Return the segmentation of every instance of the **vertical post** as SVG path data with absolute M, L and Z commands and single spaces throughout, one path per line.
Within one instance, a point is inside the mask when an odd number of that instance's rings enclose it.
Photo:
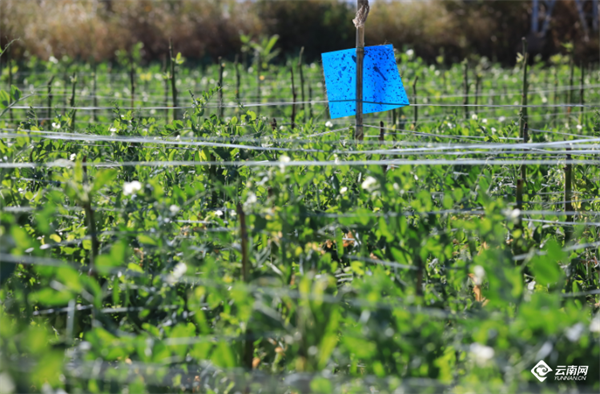
M 256 77 L 257 81 L 257 103 L 259 104 L 256 108 L 256 112 L 258 116 L 260 114 L 261 94 L 261 71 L 262 63 L 261 59 L 260 52 L 257 51 L 256 53 L 257 63 L 256 61 L 257 71 Z
M 92 104 L 93 108 L 92 113 L 92 117 L 94 122 L 97 122 L 97 112 L 96 108 L 98 107 L 97 94 L 96 95 L 97 89 L 97 65 L 95 59 L 93 59 L 92 70 Z
M 172 41 L 170 38 L 169 43 L 170 66 L 171 72 L 170 78 L 171 80 L 171 84 L 173 104 L 173 119 L 174 121 L 178 119 L 178 110 L 176 82 L 176 74 L 175 59 L 173 55 L 173 50 Z
M 475 104 L 474 110 L 475 114 L 478 114 L 479 94 L 481 79 L 481 75 L 480 73 L 476 73 L 475 78 L 476 76 L 475 93 L 475 100 L 474 104 Z
M 53 99 L 52 88 L 52 84 L 55 76 L 51 76 L 50 80 L 47 83 L 47 94 L 48 92 L 47 99 L 47 116 L 49 124 L 51 123 L 52 117 L 52 103 Z
M 302 102 L 301 107 L 303 114 L 303 122 L 306 123 L 307 119 L 305 100 L 305 91 L 304 84 L 305 86 L 304 79 L 302 59 L 302 58 L 304 50 L 304 47 L 302 47 L 299 54 L 298 62 L 298 66 L 300 78 L 300 84 L 301 100 Z
M 325 105 L 325 112 L 327 117 L 330 117 L 329 105 L 327 92 L 326 88 L 326 84 L 324 80 L 325 79 L 321 79 L 321 83 L 324 100 L 328 102 Z M 324 68 L 322 64 L 321 76 L 322 75 L 323 77 L 324 73 Z
M 292 106 L 291 125 L 292 129 L 295 128 L 296 107 L 296 97 L 297 97 L 295 89 L 294 75 L 293 64 L 290 67 L 291 75 L 291 79 L 292 99 Z
M 570 224 L 573 220 L 573 216 L 571 212 L 573 212 L 572 197 L 572 166 L 571 162 L 572 158 L 571 154 L 567 154 L 566 158 L 567 162 L 565 169 L 565 184 L 564 197 L 565 203 L 564 207 L 566 214 L 566 222 L 570 222 L 564 227 L 565 235 L 565 244 L 571 240 L 573 228 Z M 570 146 L 567 151 L 571 150 Z
M 165 56 L 163 59 L 163 67 L 164 73 L 165 73 L 163 77 L 164 79 L 164 109 L 165 123 L 168 123 L 168 117 L 169 113 L 168 108 L 169 86 L 169 77 L 170 79 L 169 73 L 167 67 L 167 60 Z
M 310 82 L 309 80 L 308 87 L 308 100 L 309 118 L 311 119 L 313 118 L 313 114 L 312 101 L 313 94 Z
M 130 53 L 130 71 L 129 69 L 131 96 L 131 109 L 133 110 L 135 107 L 135 67 L 133 59 L 133 57 Z
M 364 50 L 365 43 L 364 34 L 364 27 L 370 8 L 368 0 L 357 0 L 357 7 L 356 16 L 353 22 L 357 30 L 356 33 L 356 122 L 355 139 L 360 140 L 364 140 L 363 125 L 363 80 Z
M 420 76 L 416 76 L 414 81 L 412 85 L 413 89 L 414 116 L 413 129 L 416 130 L 417 128 L 418 117 L 418 113 L 417 98 L 417 85 L 419 77 Z
M 12 94 L 13 75 L 12 72 L 12 63 L 11 52 L 10 48 L 9 48 L 6 53 L 7 57 L 8 75 L 8 87 L 9 101 L 9 105 L 11 104 L 13 99 Z M 10 106 L 9 109 L 9 116 L 11 124 L 14 122 L 14 118 L 12 106 Z
M 580 68 L 581 68 L 580 73 L 580 111 L 579 124 L 583 126 L 584 120 L 584 70 L 584 66 L 582 61 Z
M 521 102 L 520 125 L 520 137 L 523 138 L 525 126 L 528 121 L 528 113 L 527 109 L 528 99 L 528 93 L 527 70 L 527 63 L 528 59 L 527 46 L 527 41 L 523 36 L 522 40 L 523 50 L 523 64 L 522 87 L 522 98 Z
M 385 138 L 385 133 L 384 122 L 382 121 L 380 121 L 380 132 L 378 140 L 381 142 L 384 142 Z M 381 166 L 384 173 L 384 175 L 387 169 L 387 165 L 383 164 Z
M 218 57 L 219 69 L 219 113 L 218 117 L 222 119 L 224 114 L 223 99 L 223 76 L 225 64 L 226 63 L 222 62 L 222 57 Z
M 570 125 L 570 120 L 572 108 L 570 105 L 573 103 L 573 91 L 574 87 L 573 83 L 574 73 L 574 63 L 573 54 L 574 53 L 570 52 L 570 63 L 569 80 L 568 95 L 568 99 L 567 101 L 569 106 L 567 110 L 567 124 Z
M 469 102 L 468 97 L 469 92 L 468 71 L 468 61 L 466 58 L 464 61 L 463 71 L 464 89 L 463 106 L 464 104 L 464 116 L 465 120 L 468 120 L 468 106 Z
M 77 79 L 77 75 L 78 74 L 74 73 L 71 79 L 72 85 L 72 92 L 70 100 L 70 106 L 72 111 L 71 120 L 71 131 L 75 131 L 76 109 L 74 108 L 75 106 L 76 92 Z
M 239 202 L 237 205 L 237 212 L 240 222 L 241 254 L 242 252 L 242 279 L 245 283 L 249 283 L 249 271 L 248 248 L 248 236 L 246 226 L 246 218 L 242 206 Z M 243 365 L 248 369 L 252 369 L 253 353 L 253 346 L 252 333 L 249 328 L 246 328 L 246 339 L 244 344 L 243 357 Z
M 236 103 L 239 103 L 240 99 L 240 81 L 241 81 L 239 69 L 238 55 L 236 55 L 235 60 L 236 83 L 236 88 L 235 93 Z
M 554 81 L 554 90 L 553 101 L 554 105 L 553 114 L 553 122 L 556 127 L 557 122 L 558 110 L 558 74 L 557 67 L 553 67 Z

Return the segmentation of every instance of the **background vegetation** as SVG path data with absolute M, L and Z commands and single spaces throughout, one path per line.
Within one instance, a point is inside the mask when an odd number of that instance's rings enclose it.
M 242 49 L 240 34 L 255 36 L 278 34 L 281 38 L 280 45 L 285 54 L 295 53 L 304 45 L 309 60 L 317 59 L 320 53 L 350 47 L 354 44 L 353 9 L 347 2 L 316 0 L 292 1 L 184 0 L 168 1 L 118 0 L 3 0 L 0 6 L 1 45 L 19 37 L 15 56 L 30 55 L 45 59 L 52 55 L 59 58 L 67 54 L 70 58 L 103 60 L 114 59 L 117 49 L 128 49 L 137 42 L 143 42 L 145 60 L 162 60 L 167 52 L 168 39 L 172 39 L 176 48 L 188 59 L 214 59 L 221 56 L 231 59 Z M 392 43 L 398 48 L 409 47 L 430 63 L 444 50 L 448 61 L 460 61 L 466 57 L 484 56 L 508 64 L 514 64 L 514 53 L 519 49 L 521 37 L 530 35 L 530 1 L 445 1 L 429 0 L 408 2 L 373 1 L 366 38 L 369 45 Z M 563 49 L 561 43 L 574 42 L 576 60 L 597 61 L 599 44 L 597 33 L 585 39 L 573 1 L 559 1 L 555 8 L 551 29 L 546 40 L 536 44 L 535 51 L 547 57 Z M 584 10 L 591 15 L 590 1 Z

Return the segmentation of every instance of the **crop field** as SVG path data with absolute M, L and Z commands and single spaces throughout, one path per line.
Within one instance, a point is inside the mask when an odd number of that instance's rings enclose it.
M 600 389 L 600 195 L 600 71 L 596 64 L 580 66 L 560 54 L 545 62 L 515 53 L 517 64 L 510 69 L 488 61 L 426 64 L 408 48 L 395 53 L 411 106 L 364 116 L 364 139 L 354 138 L 354 118 L 330 119 L 321 63 L 275 57 L 275 40 L 265 40 L 249 55 L 209 65 L 194 65 L 173 52 L 163 64 L 142 63 L 138 48 L 110 63 L 91 64 L 66 58 L 3 63 L 0 100 L 0 393 L 23 392 L 379 393 L 596 392 Z M 539 381 L 530 371 L 542 359 L 552 365 L 588 365 L 585 381 Z

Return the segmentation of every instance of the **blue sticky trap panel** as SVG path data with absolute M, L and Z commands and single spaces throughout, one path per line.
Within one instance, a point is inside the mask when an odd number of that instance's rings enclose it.
M 365 47 L 363 83 L 363 113 L 372 113 L 385 111 L 410 105 L 396 64 L 392 45 Z M 331 119 L 356 115 L 356 48 L 333 52 L 323 53 L 322 57 Z

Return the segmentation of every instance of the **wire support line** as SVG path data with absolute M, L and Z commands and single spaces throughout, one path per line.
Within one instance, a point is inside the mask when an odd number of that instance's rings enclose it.
M 492 165 L 496 166 L 515 165 L 563 165 L 567 164 L 578 165 L 600 165 L 600 160 L 578 159 L 541 159 L 537 160 L 527 159 L 457 159 L 452 160 L 446 159 L 430 159 L 414 160 L 402 159 L 341 161 L 343 160 L 323 161 L 314 160 L 298 161 L 184 161 L 140 161 L 118 162 L 92 162 L 80 163 L 85 167 L 108 168 L 131 167 L 159 167 L 212 166 L 245 167 L 278 167 L 282 168 L 307 166 L 316 167 L 367 166 L 377 165 L 398 166 L 406 165 L 421 166 L 463 165 L 472 166 Z M 60 159 L 52 162 L 40 163 L 31 162 L 15 163 L 0 163 L 0 168 L 4 169 L 37 168 L 66 168 L 75 166 L 74 162 L 64 159 Z

